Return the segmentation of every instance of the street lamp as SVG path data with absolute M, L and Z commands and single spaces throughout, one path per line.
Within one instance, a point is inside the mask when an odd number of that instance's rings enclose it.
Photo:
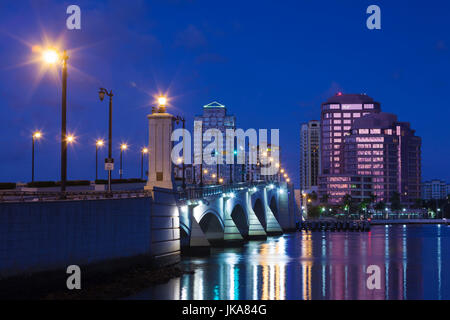
M 143 148 L 141 151 L 141 181 L 143 178 L 143 172 L 144 156 L 146 154 L 148 154 L 148 148 Z
M 35 153 L 35 141 L 40 139 L 42 137 L 42 133 L 38 131 L 36 131 L 32 136 L 32 180 L 30 181 L 34 182 L 34 171 Z
M 120 169 L 119 171 L 120 177 L 121 180 L 123 176 L 123 169 L 122 164 L 123 156 L 123 152 L 128 149 L 128 146 L 126 144 L 122 144 L 120 147 Z
M 112 99 L 113 95 L 112 90 L 109 91 L 103 88 L 99 88 L 99 95 L 100 101 L 103 101 L 106 94 L 109 98 L 109 124 L 108 145 L 108 157 L 105 162 L 110 166 L 107 167 L 108 175 L 108 191 L 111 192 L 111 171 L 113 170 L 113 166 L 114 160 L 112 157 Z
M 61 136 L 61 192 L 66 192 L 67 170 L 67 143 L 69 142 L 66 136 L 67 132 L 66 128 L 66 124 L 67 116 L 66 118 L 67 108 L 67 62 L 69 58 L 65 49 L 61 55 L 57 50 L 50 48 L 43 51 L 42 55 L 42 59 L 46 64 L 53 65 L 57 64 L 58 62 L 62 62 L 62 107 Z
M 66 143 L 69 144 L 74 143 L 75 141 L 75 136 L 73 135 L 69 135 L 71 134 L 67 135 L 67 139 Z
M 98 180 L 98 149 L 104 146 L 104 141 L 100 139 L 96 141 L 96 156 L 95 160 L 96 162 L 95 167 L 96 169 L 95 180 Z

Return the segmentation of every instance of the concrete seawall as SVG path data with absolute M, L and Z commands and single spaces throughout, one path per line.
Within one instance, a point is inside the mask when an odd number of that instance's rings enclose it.
M 37 202 L 19 203 L 0 203 L 0 279 L 64 269 L 71 265 L 86 266 L 111 262 L 111 269 L 115 260 L 125 261 L 143 257 L 160 265 L 179 262 L 180 244 L 178 211 L 173 196 L 169 193 L 155 191 L 155 199 L 148 197 L 139 198 L 74 201 Z

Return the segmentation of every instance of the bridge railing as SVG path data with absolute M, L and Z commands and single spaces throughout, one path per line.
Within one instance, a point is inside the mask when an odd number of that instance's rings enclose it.
M 270 184 L 273 182 L 261 181 L 256 181 L 252 182 L 244 182 L 236 183 L 228 185 L 214 185 L 199 187 L 189 187 L 184 190 L 178 191 L 178 196 L 179 200 L 196 200 L 208 197 L 225 194 L 225 193 L 238 192 L 250 188 L 257 187 L 257 186 Z
M 71 191 L 65 192 L 59 192 L 55 191 L 53 192 L 45 191 L 41 192 L 27 191 L 0 191 L 0 203 L 11 202 L 32 202 L 55 201 L 93 200 L 106 199 L 135 198 L 150 197 L 152 192 L 145 190 L 128 190 L 126 191 L 113 191 L 109 192 L 105 191 L 95 191 L 75 192 Z

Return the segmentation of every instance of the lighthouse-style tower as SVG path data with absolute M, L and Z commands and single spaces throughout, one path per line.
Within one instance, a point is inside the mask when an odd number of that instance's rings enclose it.
M 171 156 L 172 146 L 171 136 L 173 128 L 173 124 L 174 116 L 166 112 L 166 107 L 167 99 L 161 96 L 158 100 L 159 106 L 152 109 L 152 114 L 148 115 L 149 123 L 149 153 L 148 180 L 145 189 L 147 190 L 151 190 L 155 187 L 163 188 L 172 190 L 174 185 L 174 180 Z

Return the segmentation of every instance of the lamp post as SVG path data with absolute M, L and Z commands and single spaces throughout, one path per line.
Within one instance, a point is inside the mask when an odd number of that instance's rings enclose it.
M 108 159 L 105 161 L 111 166 L 107 168 L 108 174 L 108 191 L 111 192 L 111 171 L 113 170 L 113 166 L 114 160 L 112 157 L 112 97 L 114 96 L 112 90 L 109 91 L 103 88 L 99 88 L 99 95 L 100 101 L 103 101 L 106 94 L 109 98 L 109 123 L 108 144 Z
M 98 152 L 99 148 L 103 147 L 104 143 L 104 141 L 100 139 L 96 141 L 96 147 L 95 168 L 95 180 L 98 180 Z
M 61 128 L 61 192 L 66 192 L 67 168 L 67 131 L 66 127 L 67 113 L 67 62 L 69 58 L 65 49 L 62 54 L 61 54 L 54 49 L 48 49 L 43 51 L 42 58 L 45 63 L 49 64 L 54 65 L 59 62 L 62 62 L 62 97 Z
M 218 186 L 219 182 L 219 164 L 217 160 L 216 169 L 216 183 Z
M 40 139 L 42 136 L 41 132 L 37 131 L 38 132 L 33 133 L 32 138 L 32 180 L 30 181 L 34 182 L 34 173 L 35 151 L 35 141 Z
M 181 117 L 182 116 L 178 116 L 176 117 L 175 118 L 176 122 L 178 125 L 180 121 L 182 122 L 183 136 L 183 149 L 182 168 L 182 188 L 185 189 L 186 189 L 185 175 L 185 147 L 184 143 L 185 143 L 184 139 L 185 139 L 184 135 L 185 127 L 185 118 Z
M 119 172 L 120 178 L 122 181 L 123 173 L 122 161 L 123 159 L 123 153 L 126 149 L 127 151 L 128 146 L 126 144 L 122 144 L 120 147 L 120 168 Z
M 148 154 L 148 148 L 143 148 L 141 151 L 141 181 L 143 178 L 143 172 L 144 156 L 146 154 Z

